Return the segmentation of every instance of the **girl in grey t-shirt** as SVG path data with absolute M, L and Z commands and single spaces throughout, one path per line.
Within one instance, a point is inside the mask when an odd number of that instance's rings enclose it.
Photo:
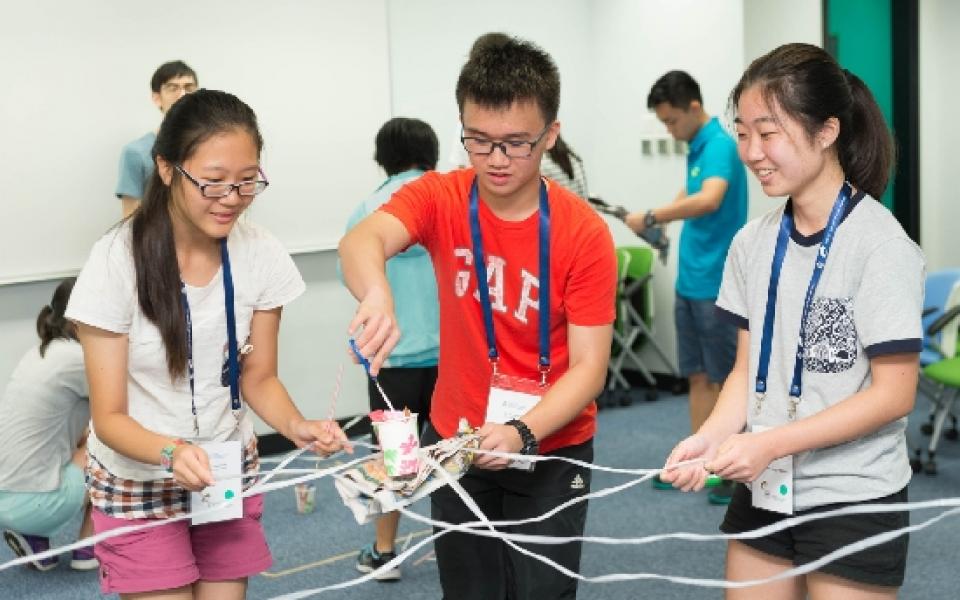
M 701 489 L 708 471 L 739 482 L 721 529 L 729 534 L 750 531 L 786 518 L 853 504 L 905 502 L 910 472 L 904 434 L 906 416 L 914 406 L 921 338 L 923 255 L 885 208 L 873 199 L 883 195 L 892 166 L 893 144 L 879 108 L 865 84 L 817 46 L 789 43 L 753 61 L 732 93 L 740 157 L 758 179 L 768 197 L 790 197 L 786 204 L 747 224 L 733 240 L 717 305 L 719 312 L 739 327 L 736 363 L 707 422 L 694 435 L 677 444 L 666 465 L 701 457 L 704 464 L 667 471 L 662 478 L 685 490 Z M 766 578 L 865 538 L 906 526 L 907 512 L 852 515 L 815 520 L 757 539 L 728 542 L 726 577 L 731 580 Z M 822 598 L 895 597 L 904 575 L 908 539 L 904 536 L 829 563 L 810 574 L 731 592 L 728 597 Z
M 86 462 L 85 436 L 89 418 L 88 386 L 84 371 L 83 354 L 72 324 L 63 315 L 76 279 L 70 278 L 59 283 L 50 303 L 41 309 L 36 325 L 40 343 L 27 351 L 12 374 L 0 403 L 0 439 L 5 440 L 0 455 L 0 524 L 6 542 L 19 557 L 49 550 L 51 536 L 83 509 L 84 515 L 78 539 L 92 535 L 92 524 L 86 497 L 83 469 Z M 73 552 L 71 566 L 76 569 L 92 569 L 98 566 L 90 546 Z M 50 570 L 58 564 L 58 559 L 53 557 L 29 563 L 37 570 Z

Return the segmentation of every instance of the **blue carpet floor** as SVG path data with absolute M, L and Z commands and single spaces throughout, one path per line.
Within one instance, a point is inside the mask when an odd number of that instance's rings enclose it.
M 267 495 L 264 522 L 275 560 L 269 571 L 250 580 L 249 599 L 269 598 L 302 589 L 319 587 L 355 578 L 354 559 L 357 548 L 373 539 L 372 525 L 358 526 L 337 496 L 330 481 L 319 482 L 317 511 L 309 515 L 297 515 L 293 492 L 287 488 Z M 715 533 L 725 509 L 708 504 L 705 493 L 693 494 L 655 490 L 644 484 L 624 492 L 590 502 L 587 535 L 629 537 L 677 531 Z M 688 423 L 685 398 L 664 395 L 660 401 L 601 411 L 595 461 L 599 465 L 638 468 L 657 468 Z M 589 545 L 584 548 L 581 572 L 585 575 L 646 572 L 701 578 L 722 578 L 724 547 L 722 542 L 701 543 L 670 541 L 640 547 Z M 960 518 L 951 518 L 911 536 L 907 579 L 899 597 L 907 599 L 957 598 L 957 541 L 960 537 Z M 51 572 L 39 573 L 22 568 L 0 572 L 1 599 L 38 598 L 77 600 L 101 598 L 95 573 L 74 573 L 64 563 Z M 435 564 L 428 545 L 403 565 L 403 580 L 395 583 L 365 583 L 360 586 L 324 594 L 320 598 L 412 600 L 440 598 Z M 693 599 L 722 597 L 722 591 L 654 581 L 580 585 L 580 599 Z M 916 475 L 910 486 L 910 500 L 919 500 L 960 496 L 960 444 L 944 441 L 939 456 L 940 473 L 935 477 Z M 920 400 L 909 429 L 911 446 L 926 440 L 918 432 L 918 424 L 927 418 L 927 403 Z M 400 543 L 409 535 L 413 544 L 427 534 L 423 524 L 402 521 Z M 596 472 L 593 491 L 627 481 L 624 477 Z M 54 542 L 67 543 L 76 527 L 71 524 Z M 934 515 L 935 511 L 912 513 L 914 523 Z M 0 547 L 0 563 L 13 558 L 6 546 Z M 426 501 L 415 507 L 420 512 L 429 511 Z

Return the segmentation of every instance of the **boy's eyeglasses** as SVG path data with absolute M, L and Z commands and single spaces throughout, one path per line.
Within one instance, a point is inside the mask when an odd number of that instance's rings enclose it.
M 181 84 L 169 82 L 161 85 L 161 90 L 168 93 L 176 93 L 182 91 L 185 93 L 192 93 L 196 91 L 199 86 L 195 83 L 187 83 Z
M 499 142 L 479 137 L 469 137 L 461 136 L 461 141 L 464 148 L 469 154 L 483 156 L 492 154 L 496 148 L 499 148 L 505 156 L 512 158 L 527 158 L 532 155 L 534 147 L 543 139 L 551 124 L 548 124 L 533 141 L 508 140 Z
M 237 183 L 201 183 L 184 170 L 181 165 L 175 163 L 174 167 L 200 190 L 202 196 L 215 199 L 227 197 L 236 189 L 238 193 L 241 197 L 252 197 L 257 195 L 264 191 L 269 184 L 263 171 L 258 168 L 258 172 L 265 179 L 259 180 L 244 181 Z

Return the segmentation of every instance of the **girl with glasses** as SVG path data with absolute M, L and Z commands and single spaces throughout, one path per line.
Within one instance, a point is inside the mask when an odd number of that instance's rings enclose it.
M 325 454 L 341 449 L 347 440 L 335 423 L 305 420 L 277 376 L 277 343 L 282 308 L 306 288 L 290 256 L 270 233 L 239 218 L 263 187 L 259 162 L 263 143 L 254 112 L 234 95 L 203 89 L 181 99 L 167 112 L 152 152 L 157 165 L 139 211 L 96 243 L 76 285 L 66 316 L 77 323 L 89 380 L 93 431 L 89 443 L 88 477 L 96 532 L 183 515 L 190 510 L 189 496 L 216 483 L 204 444 L 218 442 L 222 452 L 236 452 L 245 490 L 255 483 L 259 460 L 250 409 L 280 433 L 301 447 L 310 444 Z M 264 503 L 260 495 L 242 499 L 242 517 L 192 527 L 186 520 L 109 539 L 97 545 L 103 593 L 165 598 L 244 598 L 248 577 L 267 568 L 272 561 L 260 521 Z

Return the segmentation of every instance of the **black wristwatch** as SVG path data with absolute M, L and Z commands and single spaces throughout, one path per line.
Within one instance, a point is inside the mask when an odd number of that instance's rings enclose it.
M 645 213 L 644 218 L 644 224 L 645 228 L 650 228 L 657 225 L 657 220 L 652 208 Z
M 526 424 L 522 420 L 513 419 L 504 424 L 512 426 L 519 432 L 523 444 L 520 453 L 524 455 L 537 455 L 539 448 L 539 443 Z

